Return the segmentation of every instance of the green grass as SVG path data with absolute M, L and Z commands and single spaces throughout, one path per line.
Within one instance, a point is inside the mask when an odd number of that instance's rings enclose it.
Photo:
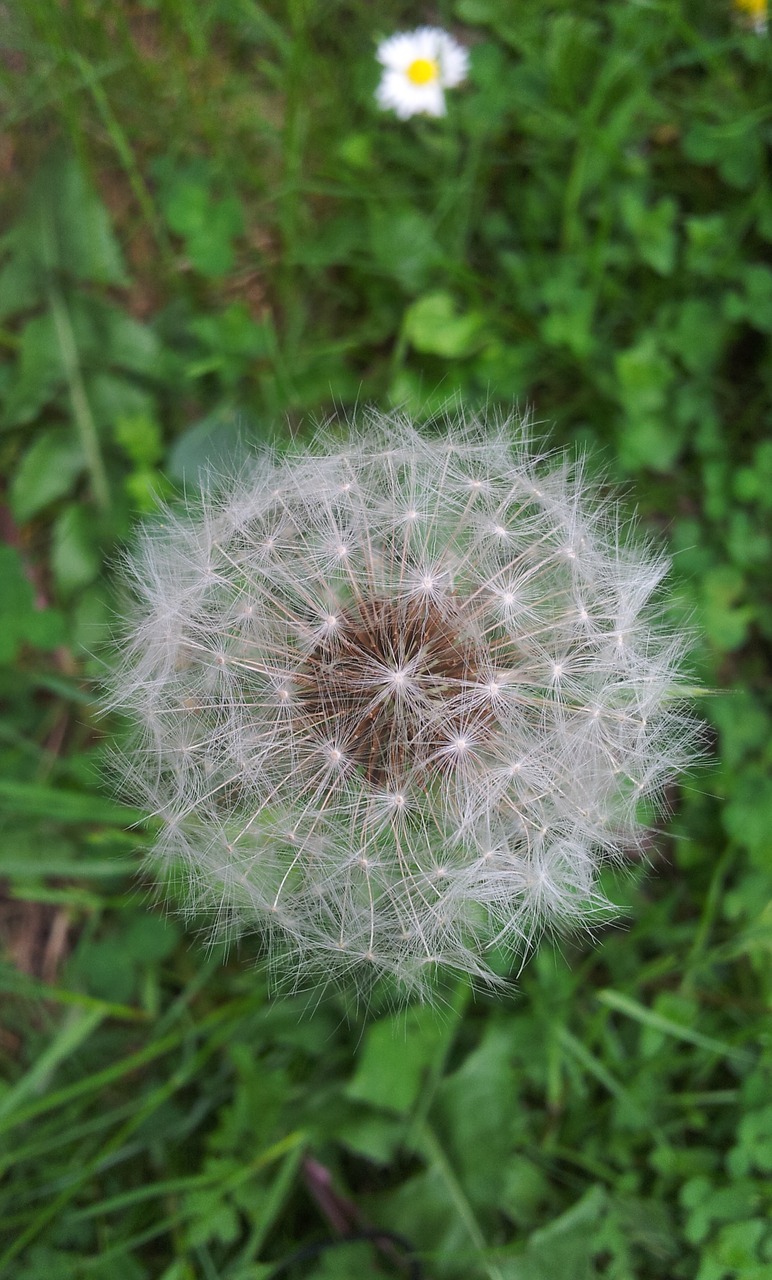
M 335 1205 L 351 1224 L 403 1236 L 431 1279 L 762 1280 L 772 1266 L 769 1002 L 772 989 L 770 674 L 772 214 L 769 38 L 741 28 L 728 3 L 681 0 L 450 0 L 426 11 L 401 3 L 226 0 L 24 0 L 5 15 L 0 266 L 0 460 L 8 479 L 0 556 L 0 878 L 3 939 L 0 1122 L 0 1275 L 20 1280 L 266 1280 L 299 1249 L 335 1237 Z M 211 956 L 158 906 L 137 870 L 146 829 L 110 797 L 101 772 L 112 725 L 98 717 L 99 652 L 114 609 L 110 565 L 134 523 L 215 460 L 262 441 L 312 433 L 314 421 L 366 402 L 401 406 L 421 420 L 455 397 L 474 407 L 529 406 L 555 442 L 589 448 L 675 555 L 678 615 L 694 620 L 697 708 L 712 726 L 712 761 L 683 785 L 645 868 L 609 888 L 626 911 L 618 926 L 542 948 L 504 998 L 450 989 L 443 1012 L 362 1010 L 344 997 L 269 999 L 256 944 Z M 471 48 L 470 82 L 448 95 L 448 119 L 400 121 L 375 109 L 377 39 L 435 19 Z M 309 1252 L 283 1276 L 407 1275 L 406 1249 L 383 1241 Z

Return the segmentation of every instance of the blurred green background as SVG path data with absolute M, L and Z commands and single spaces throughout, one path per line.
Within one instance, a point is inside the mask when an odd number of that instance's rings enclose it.
M 0 932 L 1 936 L 0 1275 L 20 1280 L 252 1280 L 410 1275 L 405 1251 L 360 1241 L 280 1264 L 302 1246 L 336 1238 L 336 1223 L 398 1232 L 412 1244 L 426 1280 L 764 1280 L 772 1274 L 772 1091 L 769 1008 L 772 985 L 772 787 L 770 723 L 772 436 L 772 238 L 770 38 L 727 0 L 446 0 L 427 8 L 384 0 L 17 0 L 0 11 L 0 458 L 3 474 L 0 562 Z M 443 1011 L 360 1009 L 343 997 L 271 999 L 249 943 L 237 954 L 210 954 L 154 903 L 139 870 L 145 836 L 100 777 L 111 726 L 98 717 L 99 652 L 112 616 L 111 565 L 134 523 L 214 460 L 372 402 L 427 418 L 455 396 L 473 408 L 530 408 L 554 442 L 588 447 L 628 493 L 644 524 L 672 547 L 678 610 L 697 624 L 694 674 L 715 757 L 672 796 L 673 815 L 652 841 L 652 867 L 610 885 L 627 916 L 597 937 L 543 946 L 506 998 L 452 991 Z M 471 49 L 469 82 L 448 94 L 448 117 L 402 121 L 375 108 L 377 40 L 430 21 Z

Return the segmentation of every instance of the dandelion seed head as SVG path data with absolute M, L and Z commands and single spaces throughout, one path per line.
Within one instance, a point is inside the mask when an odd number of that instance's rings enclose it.
M 332 435 L 300 454 L 261 457 L 230 478 L 210 482 L 200 500 L 145 526 L 125 564 L 130 606 L 113 683 L 112 704 L 127 711 L 137 729 L 122 763 L 128 792 L 162 819 L 152 863 L 186 888 L 191 910 L 209 913 L 214 932 L 262 931 L 276 978 L 305 983 L 317 975 L 366 988 L 383 977 L 401 993 L 426 993 L 439 970 L 494 980 L 484 958 L 493 945 L 522 954 L 544 930 L 596 921 L 603 905 L 596 881 L 602 864 L 645 849 L 638 802 L 656 800 L 695 753 L 695 729 L 676 694 L 686 641 L 665 623 L 662 557 L 634 537 L 570 458 L 535 454 L 521 423 L 458 422 L 432 437 L 397 416 L 372 415 L 341 450 Z

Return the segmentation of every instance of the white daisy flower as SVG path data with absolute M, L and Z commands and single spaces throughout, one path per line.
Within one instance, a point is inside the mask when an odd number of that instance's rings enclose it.
M 759 35 L 765 35 L 768 28 L 768 0 L 734 0 L 734 7 L 740 22 L 743 26 Z
M 398 33 L 381 42 L 377 51 L 377 59 L 385 68 L 376 93 L 376 100 L 382 109 L 393 110 L 400 119 L 407 119 L 416 114 L 440 117 L 446 114 L 444 90 L 458 85 L 466 78 L 469 58 L 467 50 L 442 29 L 433 27 L 422 27 L 412 32 Z

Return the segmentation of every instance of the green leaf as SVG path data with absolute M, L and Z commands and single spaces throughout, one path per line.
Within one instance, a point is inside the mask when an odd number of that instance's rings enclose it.
M 438 355 L 450 359 L 462 359 L 472 354 L 483 343 L 483 317 L 477 312 L 459 312 L 452 296 L 445 292 L 435 292 L 417 299 L 406 312 L 403 322 L 403 333 L 408 342 L 421 352 Z
M 65 429 L 54 428 L 39 435 L 24 454 L 11 485 L 10 494 L 11 506 L 17 520 L 25 522 L 47 506 L 69 492 L 74 482 L 84 469 L 85 461 L 80 442 Z
M 629 188 L 624 188 L 621 203 L 623 220 L 635 239 L 638 250 L 643 261 L 660 275 L 667 276 L 672 273 L 676 260 L 677 241 L 675 226 L 678 209 L 673 197 L 663 197 L 651 206 L 636 192 Z
M 170 228 L 183 239 L 185 251 L 193 267 L 205 276 L 214 278 L 227 274 L 234 262 L 234 241 L 243 231 L 243 215 L 240 200 L 232 193 L 223 194 L 210 167 L 204 163 L 192 164 L 175 172 L 165 162 L 156 166 L 162 181 L 160 196 L 161 207 Z
M 710 370 L 719 359 L 727 336 L 728 327 L 719 307 L 714 303 L 698 298 L 686 298 L 678 307 L 673 317 L 668 317 L 665 339 L 668 349 L 678 355 L 689 372 L 694 373 Z
M 710 1053 L 714 1053 L 742 1062 L 748 1062 L 749 1056 L 746 1051 L 703 1034 L 690 1026 L 684 1025 L 648 1008 L 623 993 L 610 989 L 604 989 L 597 992 L 597 999 L 606 1006 L 619 1012 L 639 1023 L 650 1031 L 661 1032 L 670 1037 L 699 1047 Z
M 551 15 L 547 25 L 547 37 L 544 50 L 545 67 L 549 76 L 553 96 L 559 105 L 569 110 L 586 105 L 588 84 L 593 83 L 598 73 L 598 65 L 603 56 L 603 45 L 599 23 L 575 13 L 559 13 Z
M 46 1048 L 20 1079 L 0 1096 L 0 1118 L 6 1118 L 32 1095 L 38 1094 L 47 1086 L 62 1061 L 68 1059 L 102 1022 L 105 1016 L 103 1010 L 98 1008 L 84 1009 L 72 1008 Z
M 756 767 L 747 769 L 737 780 L 722 813 L 722 822 L 727 833 L 748 850 L 760 869 L 768 866 L 770 839 L 772 828 L 772 778 L 761 768 Z
M 712 698 L 706 708 L 709 718 L 720 729 L 722 758 L 728 766 L 736 769 L 746 757 L 772 739 L 772 725 L 769 715 L 756 696 L 748 690 L 737 688 Z
M 187 1220 L 185 1235 L 187 1248 L 198 1248 L 208 1242 L 217 1241 L 223 1244 L 229 1244 L 237 1239 L 241 1230 L 238 1214 L 220 1189 L 214 1187 L 191 1192 L 185 1198 L 184 1213 Z
M 737 1134 L 737 1144 L 729 1153 L 727 1164 L 733 1178 L 740 1178 L 755 1170 L 763 1174 L 772 1175 L 772 1103 L 741 1117 Z
M 542 336 L 550 346 L 566 346 L 580 361 L 591 357 L 596 347 L 596 339 L 593 331 L 595 302 L 592 290 L 581 284 L 581 274 L 575 263 L 568 262 L 562 267 L 556 267 L 555 277 L 544 281 L 542 295 L 549 312 L 540 324 Z
M 752 1183 L 739 1180 L 730 1186 L 716 1187 L 708 1177 L 696 1177 L 686 1181 L 681 1190 L 681 1203 L 687 1211 L 685 1237 L 691 1243 L 701 1243 L 710 1233 L 714 1224 L 743 1219 L 758 1205 L 758 1193 Z
M 25 235 L 24 245 L 29 244 L 32 253 L 39 256 L 41 251 L 40 230 L 41 224 L 51 229 L 51 240 L 47 246 L 54 258 L 45 262 L 48 267 L 85 282 L 123 286 L 128 282 L 118 243 L 113 234 L 108 213 L 92 186 L 87 182 L 79 163 L 64 154 L 51 157 L 39 171 L 30 194 L 28 210 L 29 241 Z
M 52 610 L 37 607 L 32 583 L 27 578 L 19 555 L 15 548 L 3 544 L 0 548 L 0 663 L 8 663 L 13 661 L 22 645 L 26 643 L 42 649 L 53 649 L 63 641 L 63 623 L 59 614 Z
M 674 377 L 674 371 L 670 362 L 661 349 L 654 334 L 645 332 L 636 344 L 618 353 L 615 360 L 619 397 L 622 404 L 635 418 L 643 418 L 647 415 L 656 414 L 665 407 L 669 390 Z
M 118 373 L 109 372 L 89 373 L 86 378 L 87 395 L 95 418 L 100 427 L 115 431 L 120 421 L 152 417 L 155 411 L 155 400 L 150 392 L 129 378 Z
M 30 319 L 24 326 L 21 333 L 15 376 L 11 383 L 3 411 L 3 426 L 10 427 L 21 425 L 34 419 L 40 411 L 63 386 L 66 377 L 54 320 L 50 313 Z
M 196 486 L 203 483 L 209 470 L 228 470 L 244 461 L 247 455 L 252 434 L 245 427 L 242 417 L 231 410 L 223 409 L 193 424 L 184 433 L 173 445 L 167 461 L 167 470 L 170 477 L 186 486 Z
M 396 280 L 408 295 L 416 295 L 425 289 L 432 272 L 442 260 L 442 252 L 432 223 L 426 215 L 416 210 L 382 209 L 375 205 L 371 211 L 370 228 L 370 247 L 375 262 L 380 271 Z
M 750 188 L 761 176 L 764 152 L 764 142 L 757 118 L 753 115 L 742 116 L 737 112 L 733 112 L 723 121 L 715 123 L 696 120 L 684 134 L 683 147 L 688 158 L 699 164 L 716 166 L 721 176 L 728 185 L 743 190 Z
M 445 1029 L 434 1011 L 426 1007 L 409 1009 L 405 1016 L 392 1016 L 381 1019 L 368 1031 L 358 1057 L 356 1072 L 344 1091 L 349 1098 L 401 1114 L 407 1113 L 417 1099 L 433 1056 L 445 1038 Z
M 66 596 L 73 594 L 95 580 L 101 566 L 101 559 L 91 510 L 83 505 L 73 505 L 62 511 L 54 526 L 51 556 L 51 563 L 59 590 Z
M 746 266 L 742 273 L 743 293 L 729 293 L 725 298 L 724 311 L 727 318 L 734 321 L 743 320 L 762 332 L 772 333 L 772 268 L 762 263 L 751 263 Z
M 194 318 L 190 324 L 190 331 L 204 346 L 207 354 L 188 365 L 188 376 L 197 377 L 217 373 L 226 385 L 234 385 L 253 370 L 255 361 L 271 355 L 275 349 L 275 336 L 270 327 L 270 322 L 258 323 L 251 317 L 245 304 L 236 301 L 221 312 Z
M 55 820 L 61 823 L 95 823 L 111 825 L 124 828 L 136 823 L 145 817 L 142 811 L 118 804 L 101 795 L 74 791 L 45 785 L 0 778 L 0 806 L 5 812 Z
M 618 397 L 625 410 L 626 418 L 619 428 L 619 449 L 623 464 L 631 469 L 647 466 L 663 471 L 670 468 L 680 452 L 684 436 L 684 424 L 678 424 L 667 410 L 676 369 L 662 348 L 655 333 L 645 330 L 638 342 L 617 355 L 615 361 Z
M 163 455 L 163 444 L 161 428 L 157 421 L 147 411 L 119 416 L 114 423 L 114 434 L 116 441 L 131 461 L 141 467 L 151 466 L 160 461 Z
M 335 154 L 346 164 L 357 170 L 367 170 L 373 167 L 373 145 L 371 137 L 367 133 L 357 132 L 346 134 L 337 147 Z
M 729 263 L 737 256 L 731 231 L 726 217 L 722 214 L 710 214 L 708 215 L 687 217 L 684 221 L 687 236 L 686 267 L 690 272 L 715 279 L 725 275 Z
M 133 918 L 128 928 L 121 935 L 121 947 L 128 959 L 141 965 L 153 965 L 167 959 L 174 951 L 180 940 L 181 931 L 176 922 L 165 917 L 147 912 L 143 912 Z
M 503 1019 L 488 1023 L 482 1039 L 452 1075 L 443 1081 L 438 1092 L 437 1105 L 449 1134 L 448 1143 L 450 1157 L 459 1171 L 463 1185 L 473 1204 L 482 1207 L 498 1206 L 503 1190 L 501 1174 L 522 1130 L 522 1120 L 516 1104 L 518 1083 L 514 1067 L 511 1028 Z
M 630 420 L 621 422 L 618 428 L 618 445 L 620 462 L 632 472 L 645 466 L 660 471 L 668 471 L 676 461 L 682 448 L 684 431 L 664 415 L 645 415 L 640 417 L 632 416 Z
M 0 322 L 21 312 L 33 309 L 43 300 L 44 294 L 42 274 L 36 267 L 29 254 L 14 252 L 10 260 L 0 272 Z
M 710 1245 L 706 1257 L 716 1264 L 715 1280 L 723 1280 L 724 1276 L 730 1275 L 738 1280 L 768 1280 L 770 1256 L 768 1251 L 763 1249 L 763 1242 L 769 1235 L 769 1222 L 767 1218 L 758 1217 L 722 1226 L 715 1242 Z
M 704 574 L 702 585 L 701 618 L 704 629 L 709 638 L 720 650 L 731 651 L 737 648 L 745 641 L 754 613 L 753 606 L 747 602 L 747 590 L 744 578 L 740 571 L 729 565 L 720 565 Z
M 579 1280 L 591 1280 L 590 1263 L 598 1230 L 607 1206 L 607 1194 L 601 1186 L 591 1186 L 576 1204 L 544 1227 L 532 1233 L 529 1238 L 526 1252 L 518 1258 L 518 1274 L 525 1280 L 554 1280 L 555 1276 L 570 1276 Z
M 386 1165 L 392 1160 L 397 1149 L 403 1141 L 403 1122 L 396 1116 L 370 1112 L 363 1114 L 338 1116 L 335 1131 L 336 1140 L 352 1151 L 375 1163 Z
M 124 370 L 141 375 L 151 375 L 156 373 L 159 354 L 159 343 L 153 331 L 117 307 L 109 306 L 95 300 L 91 303 L 95 313 L 94 318 L 98 333 L 99 348 L 104 364 L 113 364 Z

